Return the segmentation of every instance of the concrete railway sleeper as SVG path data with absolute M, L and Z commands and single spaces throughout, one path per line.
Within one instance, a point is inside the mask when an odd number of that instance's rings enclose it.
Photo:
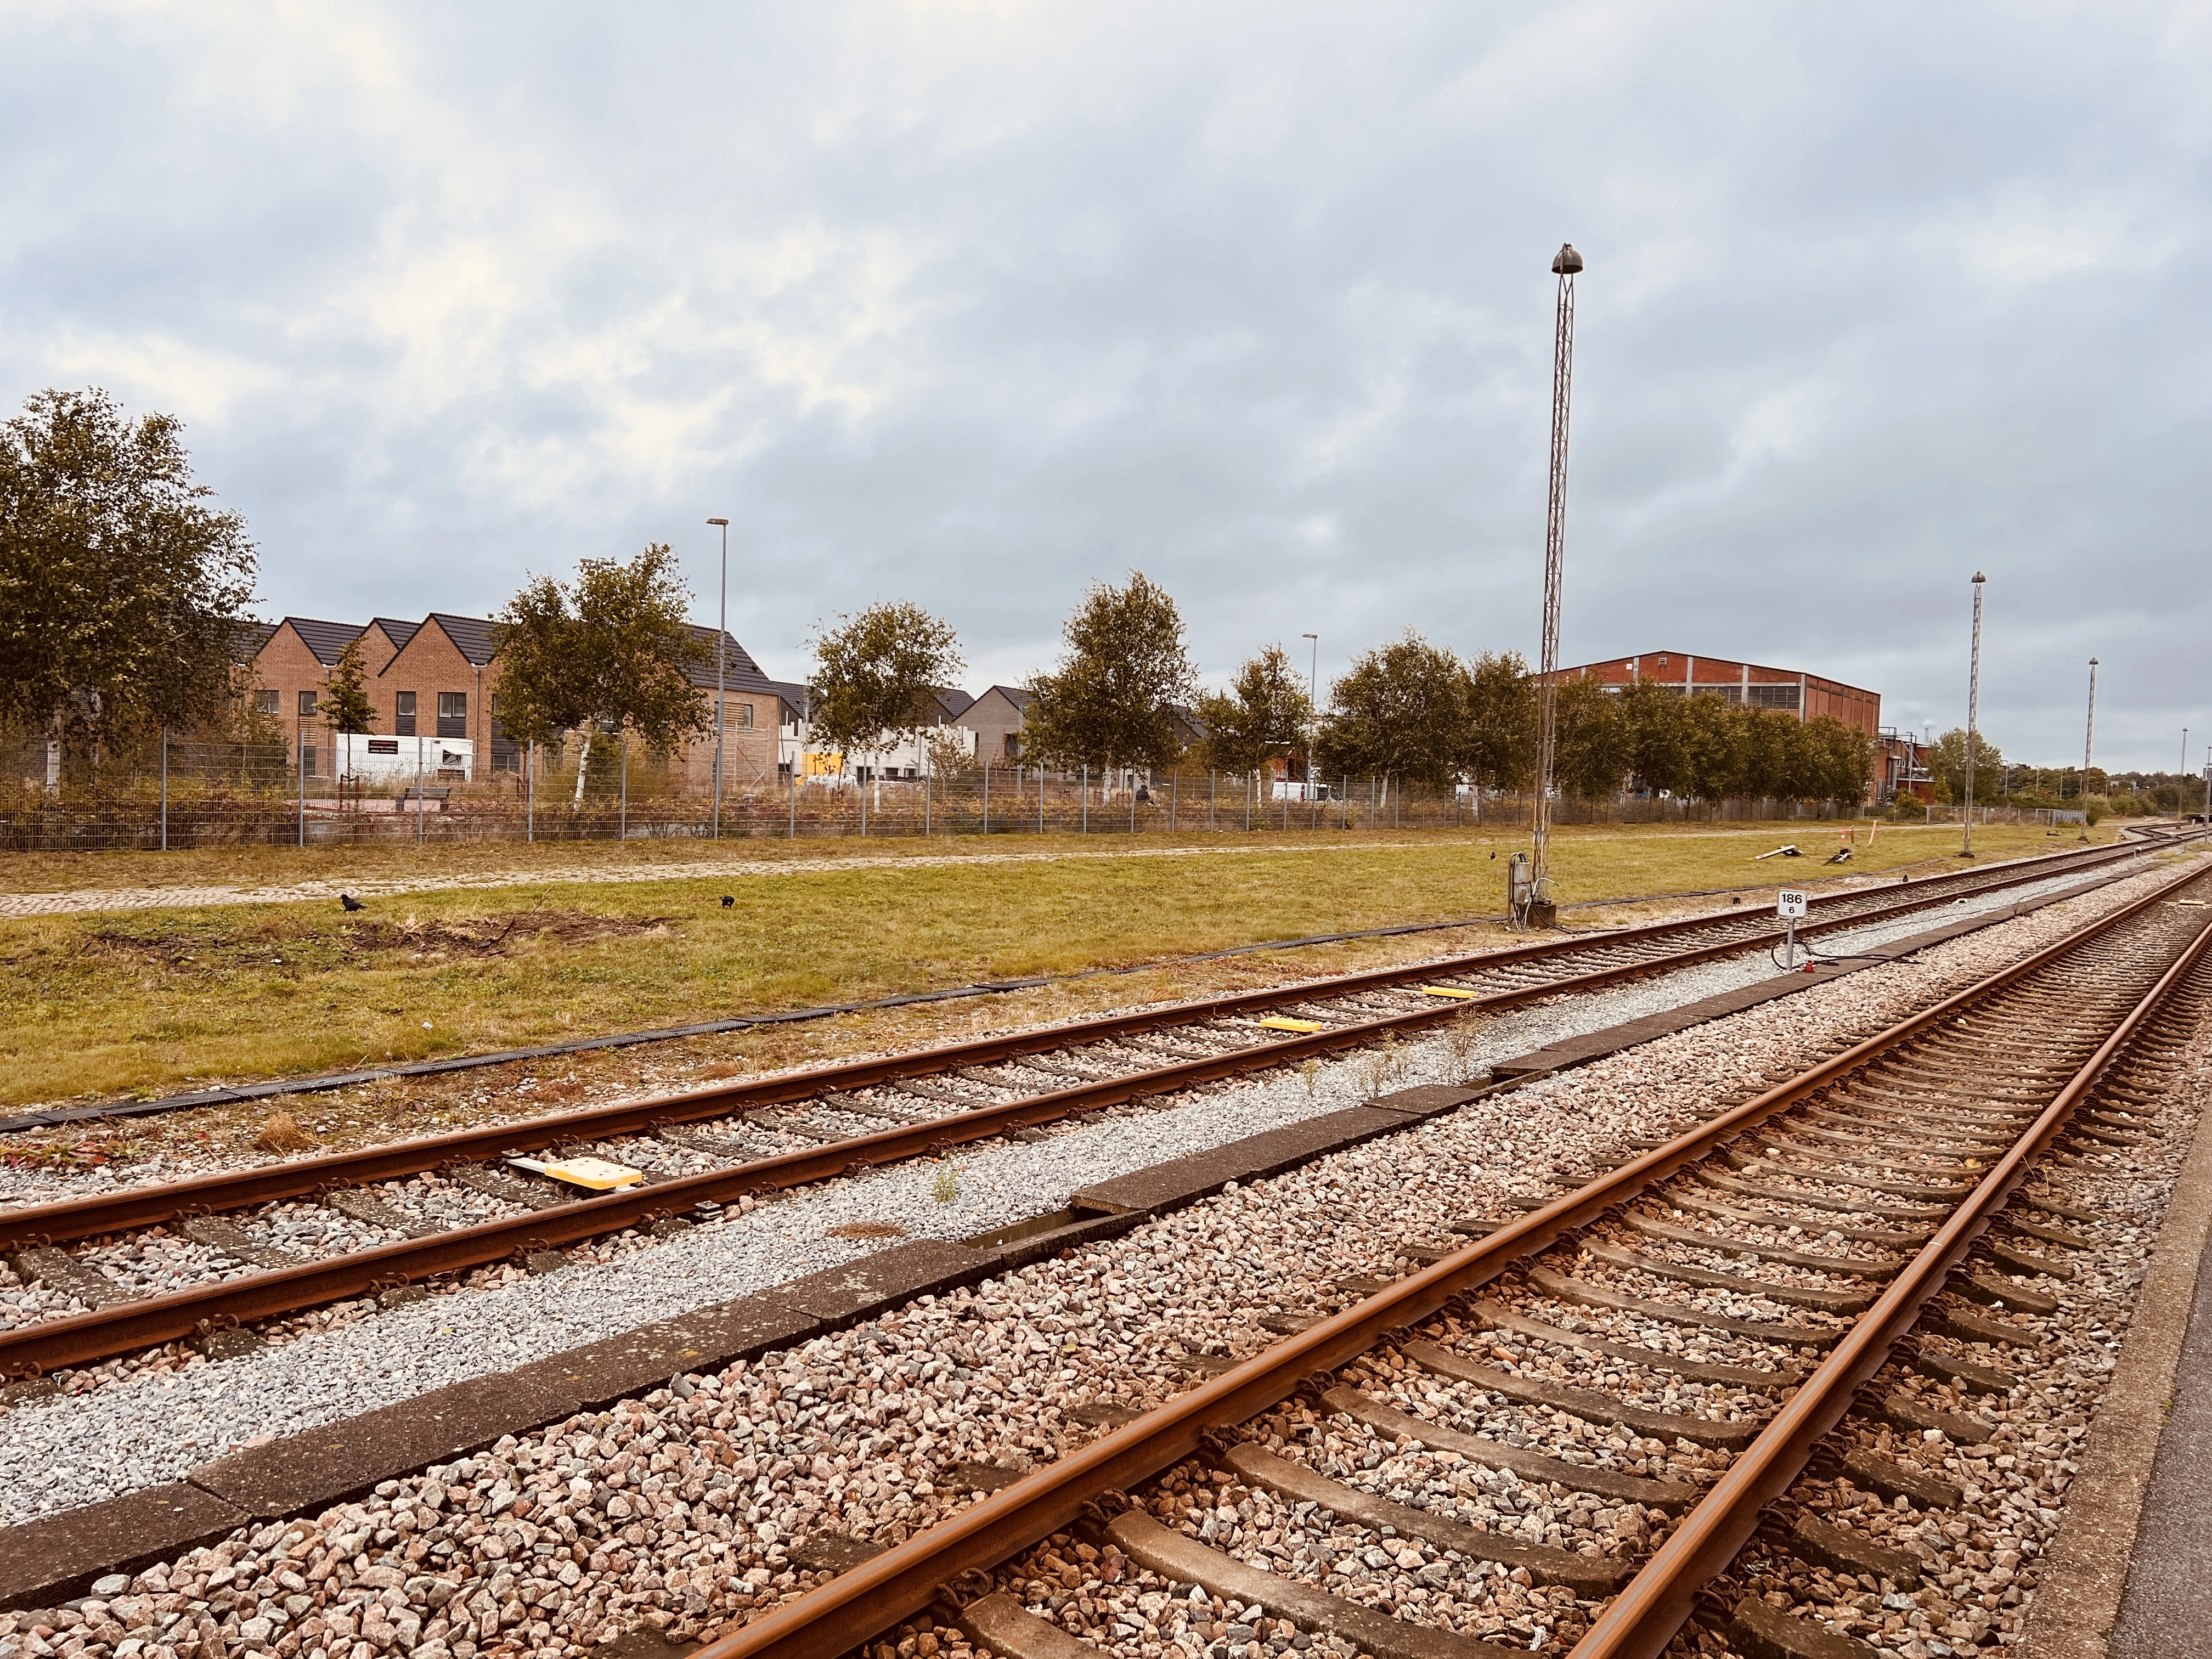
M 241 1326 L 641 1227 L 676 1228 L 739 1200 L 994 1137 L 1027 1138 L 1040 1126 L 1426 1030 L 1441 1024 L 1761 947 L 1776 933 L 1771 918 L 1734 914 L 1650 925 L 1407 968 L 1374 971 L 718 1088 L 0 1212 L 0 1253 L 46 1302 L 0 1328 L 0 1378 L 34 1376 L 195 1336 L 236 1351 Z M 1814 929 L 1862 927 L 1966 896 L 2125 860 L 2135 848 L 2029 860 L 1911 884 L 1822 897 Z M 561 1157 L 594 1156 L 646 1171 L 645 1182 L 597 1197 L 498 1165 L 501 1158 L 550 1148 Z
M 1977 1396 L 2018 1397 L 2065 1279 L 2042 1252 L 2088 1247 L 2096 1214 L 2052 1185 L 2124 1176 L 2139 1152 L 2081 1133 L 2118 1122 L 2148 1147 L 2189 1127 L 2150 1106 L 2212 990 L 2212 915 L 2161 901 L 2212 892 L 2212 875 L 2187 875 L 1528 1212 L 1465 1217 L 1432 1249 L 1407 1247 L 1395 1281 L 1347 1280 L 1340 1301 L 1267 1322 L 1282 1339 L 1256 1353 L 1193 1366 L 1200 1381 L 1168 1402 L 1018 1479 L 995 1471 L 978 1501 L 708 1645 L 709 1659 L 848 1653 L 907 1619 L 933 1619 L 1002 1656 L 1085 1655 L 1304 1650 L 1390 1659 L 1473 1659 L 1528 1650 L 1612 1656 L 1700 1650 L 1831 1659 L 1871 1650 L 1822 1613 L 1845 1585 L 1876 1608 L 1913 1607 L 1966 1580 L 1995 1607 L 2011 1573 L 1936 1575 L 1941 1556 L 1887 1528 L 1893 1515 L 1934 1529 L 1976 1489 L 1921 1449 L 1938 1444 L 1976 1469 L 1993 1428 Z M 1904 1225 L 1850 1226 L 1868 1189 L 1838 1183 L 1821 1146 L 1793 1133 L 1815 1112 L 1907 1135 L 1971 1117 L 2002 1135 L 1899 1152 L 1899 1173 L 1942 1170 L 1961 1194 Z M 1724 1152 L 1753 1146 L 1767 1180 L 1719 1205 L 1692 1182 Z M 1996 1072 L 1968 1030 L 2020 1031 L 2033 1066 Z

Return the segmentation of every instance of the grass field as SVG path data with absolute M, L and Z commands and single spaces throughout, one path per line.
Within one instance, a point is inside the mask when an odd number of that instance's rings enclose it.
M 696 868 L 609 881 L 638 860 L 599 866 L 599 878 L 406 895 L 347 915 L 333 902 L 112 912 L 0 922 L 0 1103 L 166 1092 L 212 1079 L 267 1078 L 1000 979 L 1122 966 L 1270 939 L 1497 912 L 1512 838 L 1473 831 L 1272 842 L 1273 850 L 993 864 L 885 865 L 732 878 Z M 1562 830 L 1556 864 L 1566 902 L 1834 875 L 1816 861 L 1835 842 L 1832 825 Z M 1849 868 L 1863 872 L 1954 863 L 1958 830 L 1886 826 Z M 280 870 L 195 868 L 193 880 L 331 878 L 343 853 L 308 853 Z M 2062 848 L 2042 830 L 1989 828 L 1976 836 L 1985 860 Z M 1276 974 L 1319 972 L 1340 953 L 1285 953 Z M 1066 838 L 1060 852 L 1144 851 L 1153 845 Z M 1790 839 L 1814 857 L 1754 864 L 1752 856 Z M 945 842 L 851 845 L 857 853 L 939 852 Z M 1053 850 L 1052 842 L 978 843 L 991 852 Z M 1473 930 L 1441 938 L 1473 949 L 1492 939 Z M 732 855 L 757 858 L 760 843 L 737 843 Z M 555 848 L 569 872 L 579 848 Z M 0 887 L 21 890 L 0 862 Z

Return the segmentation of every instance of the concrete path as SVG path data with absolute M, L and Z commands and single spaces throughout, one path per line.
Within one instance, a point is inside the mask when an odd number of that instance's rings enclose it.
M 0 893 L 0 919 L 78 914 L 308 902 L 335 902 L 341 891 L 365 897 L 425 892 L 564 884 L 593 884 L 750 878 L 897 867 L 975 866 L 1135 859 L 1332 854 L 1346 850 L 1385 848 L 1465 853 L 1472 843 L 1459 841 L 1422 843 L 1319 841 L 1308 844 L 1142 848 L 1087 852 L 991 853 L 772 860 L 748 859 L 702 860 L 645 866 L 550 865 L 392 878 L 339 878 L 260 886 L 223 884 L 82 889 L 52 892 Z
M 2109 1650 L 2112 1659 L 2186 1659 L 2212 1655 L 2212 1245 L 2208 1245 L 2199 1266 L 2190 1322 L 2172 1386 L 2172 1401 L 2162 1431 Z

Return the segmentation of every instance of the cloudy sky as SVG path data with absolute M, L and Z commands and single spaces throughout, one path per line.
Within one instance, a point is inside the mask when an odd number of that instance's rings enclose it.
M 1263 643 L 1319 633 L 1322 675 L 1409 625 L 1464 651 L 1536 645 L 1555 248 L 1583 250 L 1563 659 L 1668 649 L 1752 659 L 1873 687 L 1893 724 L 1962 719 L 1971 573 L 1989 573 L 1984 721 L 2014 758 L 2079 759 L 2087 659 L 2101 657 L 2099 763 L 2169 768 L 2212 732 L 2206 569 L 2212 356 L 2212 10 L 2187 5 L 1162 5 L 123 6 L 14 0 L 0 15 L 0 401 L 86 384 L 183 417 L 200 473 L 255 529 L 265 611 L 344 618 L 495 609 L 526 573 L 672 541 L 711 622 L 717 556 L 707 515 L 731 517 L 731 625 L 774 674 L 797 675 L 814 620 L 881 597 L 919 599 L 960 629 L 975 687 L 1046 665 L 1085 584 L 1140 567 L 1178 596 L 1200 666 L 1216 675 Z

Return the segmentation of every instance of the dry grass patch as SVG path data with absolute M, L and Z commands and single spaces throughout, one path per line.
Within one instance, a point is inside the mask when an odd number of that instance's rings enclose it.
M 899 1223 L 885 1221 L 861 1221 L 845 1224 L 828 1230 L 825 1236 L 830 1237 L 857 1240 L 873 1240 L 908 1237 L 908 1230 Z
M 313 1150 L 321 1145 L 289 1112 L 279 1112 L 269 1116 L 251 1144 L 255 1150 L 271 1154 Z
M 546 889 L 525 907 L 495 894 L 453 890 L 384 902 L 349 916 L 333 902 L 17 920 L 0 927 L 0 1105 L 164 1093 L 212 1083 L 297 1075 L 995 981 L 1115 969 L 1261 941 L 1495 912 L 1513 837 L 1470 832 L 1384 846 L 1310 842 L 1297 850 L 1194 859 L 1084 859 L 1013 864 L 862 866 L 732 883 L 720 876 Z M 1832 826 L 1563 831 L 1557 865 L 1568 900 L 1813 878 L 1811 861 L 1750 861 L 1783 838 L 1812 848 Z M 1503 936 L 1482 927 L 1136 972 L 1058 994 L 990 999 L 952 1006 L 934 1029 L 1052 1016 L 1497 945 Z M 872 1016 L 861 1023 L 769 1029 L 686 1060 L 746 1067 L 902 1036 L 929 1022 Z M 1829 877 L 1932 864 L 1957 844 L 1955 830 L 1885 826 L 1875 848 Z M 530 1110 L 592 1096 L 603 1062 L 580 1060 L 534 1088 Z M 1986 857 L 2054 847 L 2040 831 L 1978 831 Z M 380 1085 L 378 1109 L 404 1127 L 418 1111 L 407 1092 Z

